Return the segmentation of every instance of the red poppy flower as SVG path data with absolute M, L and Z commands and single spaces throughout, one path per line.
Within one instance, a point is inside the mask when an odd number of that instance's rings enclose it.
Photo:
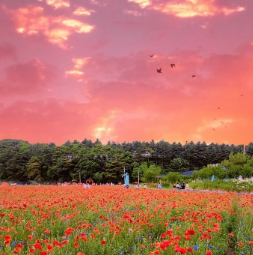
M 35 249 L 42 249 L 42 246 L 38 243 L 37 242 L 34 246 Z

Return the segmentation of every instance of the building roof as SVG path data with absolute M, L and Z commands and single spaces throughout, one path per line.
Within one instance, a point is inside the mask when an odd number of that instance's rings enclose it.
M 193 175 L 193 171 L 186 171 L 182 173 L 182 175 L 187 176 L 192 176 Z

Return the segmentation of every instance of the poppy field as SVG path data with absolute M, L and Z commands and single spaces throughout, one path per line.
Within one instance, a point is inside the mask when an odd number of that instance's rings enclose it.
M 84 189 L 80 186 L 9 186 L 0 188 L 0 255 L 28 254 L 33 255 L 62 254 L 75 255 L 130 254 L 139 255 L 167 254 L 226 255 L 248 255 L 253 254 L 253 227 L 252 214 L 253 196 L 245 194 L 241 195 L 231 192 L 220 194 L 170 190 L 158 190 L 128 189 L 118 186 L 94 186 L 89 189 Z

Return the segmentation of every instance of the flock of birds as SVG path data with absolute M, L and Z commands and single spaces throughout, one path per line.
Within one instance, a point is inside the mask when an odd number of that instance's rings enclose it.
M 176 64 L 172 63 L 170 65 L 172 69 L 176 67 Z M 162 68 L 158 68 L 160 69 L 157 69 L 157 73 L 162 73 Z M 154 54 L 152 54 L 148 55 L 152 58 L 154 57 Z M 196 78 L 196 75 L 194 74 L 193 73 L 192 78 Z
M 176 64 L 172 63 L 171 62 L 170 66 L 172 69 L 176 67 Z M 157 73 L 162 73 L 162 68 L 158 68 L 157 71 Z M 154 54 L 149 54 L 149 57 L 152 58 L 154 57 Z M 227 126 L 223 124 L 225 123 L 221 121 L 220 123 L 223 125 L 224 125 L 225 128 L 227 128 Z M 193 73 L 192 78 L 196 78 L 197 76 L 194 74 Z M 220 106 L 219 108 L 218 106 L 218 110 L 221 110 Z M 214 131 L 217 129 L 213 128 L 213 132 Z M 243 94 L 242 94 L 239 96 L 243 97 Z M 213 120 L 218 121 L 216 118 Z M 186 142 L 187 144 L 187 141 Z

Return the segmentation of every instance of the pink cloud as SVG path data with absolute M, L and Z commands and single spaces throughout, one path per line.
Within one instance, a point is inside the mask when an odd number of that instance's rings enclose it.
M 0 59 L 12 58 L 15 57 L 16 53 L 15 47 L 13 45 L 6 43 L 2 44 L 0 44 Z
M 8 138 L 28 140 L 33 143 L 40 142 L 44 142 L 48 143 L 53 142 L 60 145 L 68 140 L 78 139 L 80 141 L 85 138 L 94 139 L 92 135 L 95 120 L 94 119 L 94 112 L 89 110 L 87 104 L 83 104 L 67 101 L 57 102 L 52 99 L 46 101 L 24 102 L 20 101 L 8 107 L 0 107 L 0 118 L 2 124 L 0 128 L 0 139 Z M 96 117 L 100 117 L 99 112 Z
M 228 136 L 227 129 L 231 128 L 235 132 L 244 127 L 244 119 L 248 119 L 250 115 L 250 98 L 246 95 L 252 93 L 253 87 L 249 87 L 253 82 L 250 78 L 253 66 L 251 49 L 247 53 L 235 55 L 215 55 L 208 57 L 201 57 L 193 52 L 175 52 L 171 62 L 171 57 L 159 56 L 155 59 L 146 58 L 146 54 L 134 55 L 131 59 L 119 58 L 98 59 L 93 61 L 87 70 L 89 77 L 93 77 L 91 72 L 96 72 L 99 67 L 98 81 L 88 80 L 85 86 L 86 91 L 90 96 L 90 107 L 96 109 L 101 105 L 103 110 L 101 118 L 96 118 L 94 125 L 93 135 L 97 134 L 103 140 L 114 139 L 119 141 L 130 140 L 146 140 L 151 137 L 157 140 L 162 139 L 184 142 L 185 137 L 195 140 L 203 140 L 206 136 L 208 141 L 224 141 Z M 237 140 L 236 136 L 230 141 L 237 142 L 241 139 L 249 143 L 249 137 L 245 134 Z M 106 82 L 99 82 L 100 74 L 104 79 L 108 72 L 111 80 Z M 156 74 L 156 68 L 159 62 L 159 66 L 164 68 L 162 74 Z M 225 123 L 227 128 L 222 124 L 213 122 L 215 118 Z M 111 73 L 117 67 L 121 75 Z M 176 68 L 172 69 L 169 64 L 176 62 Z M 253 122 L 248 122 L 248 126 L 253 126 Z M 196 74 L 197 78 L 192 78 L 192 74 Z M 216 128 L 215 134 L 212 128 Z
M 94 28 L 94 26 L 75 19 L 63 16 L 46 15 L 43 8 L 38 6 L 34 6 L 30 5 L 30 6 L 25 7 L 14 10 L 9 10 L 5 8 L 5 11 L 10 14 L 15 22 L 16 26 L 16 31 L 21 34 L 28 36 L 34 36 L 40 34 L 44 35 L 45 37 L 50 43 L 55 44 L 62 48 L 67 48 L 67 41 L 72 34 L 77 33 L 81 34 L 90 33 Z
M 241 12 L 245 10 L 245 8 L 241 6 L 231 8 L 224 6 L 217 6 L 216 1 L 196 0 L 176 0 L 168 2 L 164 1 L 144 0 L 128 0 L 129 2 L 133 2 L 137 4 L 142 8 L 148 8 L 156 10 L 164 13 L 173 15 L 182 18 L 190 18 L 198 16 L 212 16 L 221 14 L 225 15 L 229 15 L 236 12 Z
M 39 4 L 45 8 L 32 5 L 26 6 L 15 3 L 9 4 L 9 9 L 5 8 L 4 23 L 0 25 L 6 27 L 3 40 L 11 44 L 0 44 L 1 71 L 0 94 L 1 99 L 0 114 L 0 138 L 19 138 L 34 142 L 55 142 L 59 144 L 72 139 L 80 140 L 84 138 L 121 141 L 164 139 L 172 142 L 190 140 L 196 141 L 241 143 L 250 141 L 250 131 L 253 127 L 251 115 L 251 107 L 253 84 L 252 73 L 253 46 L 249 43 L 242 45 L 232 53 L 233 49 L 243 41 L 247 41 L 250 36 L 246 28 L 250 13 L 248 7 L 242 23 L 240 14 L 227 17 L 215 17 L 242 11 L 239 4 L 223 1 L 184 0 L 158 1 L 134 0 L 117 4 L 113 1 L 107 1 L 104 7 L 97 1 L 90 1 L 86 7 L 80 7 L 76 1 L 69 1 L 70 7 L 64 6 L 65 1 L 51 1 L 50 7 L 44 2 Z M 191 18 L 190 22 L 174 17 L 183 17 Z M 97 27 L 92 34 L 89 26 Z M 162 74 L 157 74 L 157 68 L 162 68 Z M 11 32 L 14 23 L 17 33 Z M 13 57 L 20 62 L 12 63 Z M 171 68 L 172 63 L 176 64 L 176 68 Z M 199 29 L 202 24 L 206 29 Z M 87 21 L 88 27 L 82 25 Z M 154 57 L 149 57 L 152 52 Z M 91 33 L 86 37 L 82 36 Z
M 5 81 L 1 82 L 0 86 L 0 90 L 2 95 L 11 94 L 24 94 L 46 90 L 48 83 L 52 80 L 55 75 L 55 71 L 53 67 L 44 63 L 40 59 L 35 59 L 27 63 L 12 65 L 5 69 L 6 77 Z
M 83 88 L 83 95 L 90 95 L 85 103 L 64 101 L 40 101 L 31 103 L 19 102 L 7 108 L 2 108 L 0 116 L 5 128 L 1 128 L 2 137 L 22 138 L 32 141 L 54 141 L 58 143 L 62 143 L 69 139 L 81 140 L 86 137 L 92 139 L 100 138 L 103 142 L 110 140 L 121 141 L 164 139 L 172 142 L 176 141 L 185 142 L 185 140 L 216 142 L 230 141 L 232 143 L 249 142 L 249 135 L 243 133 L 239 138 L 236 134 L 242 130 L 253 128 L 253 122 L 249 121 L 251 117 L 251 101 L 249 96 L 253 89 L 249 83 L 253 66 L 252 55 L 252 48 L 248 45 L 241 48 L 233 55 L 214 55 L 207 57 L 202 57 L 194 52 L 176 52 L 171 56 L 158 56 L 152 59 L 145 52 L 127 57 L 106 57 L 102 55 L 89 59 L 89 65 L 84 64 L 83 60 L 77 58 L 73 63 L 74 68 L 81 70 L 85 69 L 87 80 L 79 85 Z M 10 77 L 14 74 L 15 78 L 9 78 L 14 85 L 20 79 L 25 83 L 28 78 L 21 76 L 31 70 L 26 66 L 21 68 L 12 68 L 9 72 Z M 42 84 L 38 76 L 29 78 L 30 83 Z M 163 68 L 163 73 L 159 75 L 156 71 L 158 64 Z M 45 69 L 33 67 L 35 73 Z M 172 69 L 169 64 L 176 63 L 176 67 Z M 192 73 L 197 74 L 196 80 L 191 77 Z M 19 124 L 15 126 L 11 120 L 15 120 Z M 116 67 L 118 73 L 113 73 Z

